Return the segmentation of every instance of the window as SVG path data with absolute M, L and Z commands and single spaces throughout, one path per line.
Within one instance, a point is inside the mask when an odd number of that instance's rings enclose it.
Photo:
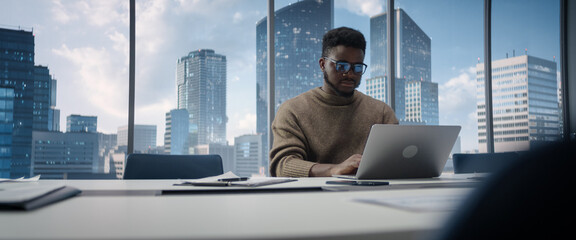
M 213 153 L 222 155 L 230 170 L 234 169 L 234 140 L 242 135 L 258 146 L 256 158 L 251 149 L 250 161 L 252 174 L 266 174 L 268 165 L 266 135 L 269 124 L 266 119 L 267 99 L 267 0 L 221 0 L 173 1 L 136 0 L 135 121 L 134 136 L 128 136 L 129 22 L 130 2 L 125 0 L 96 1 L 65 0 L 57 1 L 4 0 L 0 13 L 0 157 L 0 177 L 16 177 L 42 174 L 43 178 L 73 177 L 63 167 L 59 173 L 46 174 L 33 168 L 35 162 L 66 163 L 65 159 L 85 159 L 87 153 L 95 163 L 85 174 L 106 174 L 121 177 L 128 139 L 134 137 L 134 151 L 163 154 Z M 322 78 L 316 68 L 323 33 L 333 27 L 347 26 L 360 30 L 368 40 L 365 62 L 369 67 L 358 90 L 388 102 L 387 61 L 395 61 L 395 110 L 402 124 L 462 125 L 462 130 L 453 152 L 486 152 L 488 131 L 484 86 L 486 79 L 484 65 L 483 1 L 436 0 L 394 0 L 396 50 L 394 59 L 386 60 L 386 1 L 305 0 L 275 0 L 275 106 L 300 93 L 321 85 Z M 561 110 L 563 98 L 560 94 L 560 1 L 531 0 L 493 1 L 492 7 L 492 134 L 496 151 L 525 151 L 543 142 L 560 140 L 564 123 Z M 68 157 L 46 152 L 43 143 L 50 143 L 51 147 L 64 149 L 82 145 L 86 150 L 74 149 Z M 67 128 L 67 117 L 87 119 Z M 14 134 L 13 127 L 19 128 L 27 134 Z
M 562 96 L 560 96 L 560 45 L 560 1 L 550 1 L 537 0 L 533 1 L 492 1 L 492 75 L 494 150 L 498 152 L 530 150 L 546 142 L 561 140 L 563 132 L 562 107 Z M 479 145 L 481 151 L 486 149 L 486 144 Z M 486 133 L 483 128 L 480 133 Z M 482 93 L 484 88 L 479 88 Z
M 43 162 L 55 163 L 66 162 L 66 151 L 55 151 L 40 147 L 35 148 L 35 143 L 52 142 L 55 149 L 73 148 L 76 142 L 80 141 L 95 147 L 90 152 L 98 152 L 97 135 L 116 135 L 118 126 L 127 122 L 128 61 L 129 31 L 128 16 L 129 2 L 124 0 L 108 1 L 10 1 L 3 1 L 0 11 L 0 63 L 2 70 L 0 74 L 0 88 L 3 93 L 1 99 L 5 104 L 0 107 L 3 116 L 0 120 L 0 149 L 10 149 L 0 153 L 0 177 L 17 177 L 41 174 L 43 178 L 63 178 L 67 172 L 66 163 L 61 164 L 62 168 L 52 171 L 43 171 L 39 164 Z M 97 129 L 91 127 L 91 132 L 76 133 L 67 129 L 66 118 L 72 115 L 97 117 Z M 104 152 L 114 151 L 115 142 L 106 146 L 100 145 L 102 156 L 89 156 L 93 160 L 76 173 L 90 174 L 105 171 Z M 74 159 L 86 153 L 70 152 Z M 20 131 L 12 131 L 12 125 Z

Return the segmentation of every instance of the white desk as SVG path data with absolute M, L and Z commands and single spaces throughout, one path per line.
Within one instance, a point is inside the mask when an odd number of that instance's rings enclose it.
M 414 188 L 398 190 L 319 192 L 264 193 L 242 194 L 202 194 L 159 196 L 151 194 L 122 194 L 126 191 L 152 191 L 187 188 L 196 189 L 200 187 L 171 186 L 176 180 L 67 180 L 66 184 L 80 189 L 88 193 L 28 212 L 11 211 L 0 212 L 0 239 L 351 239 L 381 239 L 385 237 L 393 237 L 397 239 L 414 239 L 433 232 L 441 227 L 452 211 L 414 211 L 354 201 L 358 198 L 418 198 L 428 196 L 455 195 L 466 195 L 471 188 Z M 311 178 L 298 181 L 263 187 L 298 187 L 327 186 L 323 183 L 330 178 Z M 391 185 L 419 183 L 433 183 L 470 182 L 464 178 L 447 178 L 449 179 L 391 181 Z M 64 182 L 56 180 L 41 180 L 37 184 L 51 184 Z M 98 195 L 99 191 L 109 191 L 105 194 Z M 118 194 L 108 194 L 114 189 Z

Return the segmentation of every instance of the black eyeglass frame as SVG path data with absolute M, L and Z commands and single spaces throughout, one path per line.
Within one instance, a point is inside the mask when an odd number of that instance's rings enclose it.
M 355 63 L 353 64 L 346 61 L 340 61 L 333 59 L 329 57 L 322 57 L 334 63 L 336 67 L 336 71 L 342 73 L 348 73 L 352 68 L 354 73 L 358 74 L 363 75 L 367 69 L 368 65 L 364 63 Z M 362 67 L 362 71 L 360 72 L 356 71 L 357 67 Z

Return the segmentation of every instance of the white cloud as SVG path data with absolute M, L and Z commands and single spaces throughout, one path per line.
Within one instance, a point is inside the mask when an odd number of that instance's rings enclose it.
M 215 17 L 219 14 L 213 14 L 220 12 L 224 10 L 235 9 L 240 2 L 239 1 L 221 0 L 212 0 L 208 1 L 204 0 L 177 0 L 177 6 L 180 13 L 188 14 L 192 13 L 202 15 L 206 17 L 209 16 Z
M 124 55 L 125 63 L 129 65 L 129 41 L 127 37 L 123 34 L 117 31 L 111 32 L 113 33 L 108 34 L 109 39 L 113 42 L 113 47 L 112 47 L 116 52 L 121 53 Z
M 112 24 L 123 23 L 126 27 L 129 23 L 128 12 L 129 5 L 128 1 L 117 0 L 95 1 L 81 1 L 59 0 L 53 0 L 52 3 L 53 3 L 51 11 L 55 20 L 63 24 L 72 24 L 79 20 L 85 20 L 89 25 L 98 26 L 104 26 Z
M 235 12 L 233 16 L 233 23 L 236 23 L 241 22 L 244 18 L 243 14 L 240 12 Z
M 138 40 L 136 44 L 137 52 L 146 54 L 149 53 L 154 54 L 160 51 L 160 50 L 165 43 L 167 38 L 167 32 L 169 27 L 164 18 L 167 8 L 168 1 L 141 1 L 136 6 L 136 39 Z
M 350 11 L 358 15 L 362 15 L 370 17 L 379 14 L 383 12 L 385 4 L 383 0 L 348 0 L 336 2 L 336 7 L 348 9 Z
M 126 82 L 127 76 L 126 66 L 117 63 L 113 54 L 104 48 L 97 49 L 92 47 L 74 48 L 70 48 L 66 45 L 62 45 L 60 48 L 51 50 L 54 54 L 63 58 L 71 64 L 70 70 L 75 79 L 67 79 L 67 85 L 63 85 L 60 81 L 58 94 L 64 95 L 67 102 L 62 105 L 73 104 L 82 106 L 104 114 L 116 117 L 125 117 L 126 111 L 121 108 L 122 104 L 127 102 L 125 93 L 128 91 Z
M 450 79 L 439 86 L 439 98 L 440 124 L 447 125 L 460 125 L 462 129 L 460 134 L 462 142 L 461 141 L 463 151 L 471 151 L 477 148 L 477 137 L 476 94 L 476 71 L 475 67 L 470 67 L 460 71 L 459 75 Z
M 53 2 L 53 6 L 51 10 L 53 14 L 55 20 L 60 23 L 68 23 L 79 18 L 77 12 L 71 11 L 63 4 L 61 0 L 54 0 Z
M 256 124 L 257 118 L 255 113 L 251 113 L 247 112 L 247 109 L 243 109 L 243 113 L 237 112 L 232 116 L 229 116 L 229 120 L 227 129 L 227 138 L 229 143 L 232 144 L 234 143 L 234 138 L 242 135 L 249 134 L 254 134 L 256 131 Z
M 451 79 L 439 86 L 439 103 L 441 111 L 445 111 L 441 115 L 455 112 L 464 111 L 468 112 L 470 109 L 474 110 L 476 105 L 476 89 L 475 68 L 471 67 L 464 71 L 461 71 L 459 75 Z M 469 107 L 473 105 L 473 108 Z
M 97 26 L 104 26 L 112 24 L 116 24 L 121 23 L 125 26 L 129 26 L 129 1 L 117 0 L 107 0 L 105 1 L 88 1 L 81 5 L 83 7 L 81 10 L 83 14 L 88 18 L 90 24 Z

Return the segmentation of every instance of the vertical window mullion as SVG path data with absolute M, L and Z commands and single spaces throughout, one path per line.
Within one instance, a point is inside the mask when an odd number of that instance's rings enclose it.
M 387 19 L 387 59 L 388 59 L 386 68 L 387 76 L 388 74 L 387 89 L 388 103 L 393 110 L 396 111 L 395 96 L 395 60 L 396 62 L 395 53 L 395 41 L 394 43 L 395 35 L 395 19 L 394 0 L 387 0 L 387 12 L 388 10 Z
M 492 98 L 492 86 L 491 47 L 491 0 L 484 0 L 484 58 L 485 56 L 484 65 L 484 71 L 485 107 L 486 129 L 486 135 L 487 153 L 494 153 L 493 121 Z
M 268 107 L 267 112 L 268 124 L 267 145 L 269 150 L 271 149 L 273 141 L 273 135 L 271 132 L 271 125 L 274 119 L 275 113 L 275 49 L 274 45 L 275 41 L 274 34 L 275 32 L 274 27 L 275 13 L 274 0 L 268 0 L 267 33 L 267 60 L 268 74 L 267 78 L 268 92 Z
M 128 124 L 128 128 L 127 155 L 133 153 L 134 149 L 134 127 L 135 115 L 134 117 L 135 109 L 135 0 L 130 0 L 130 29 L 129 64 L 129 103 Z

